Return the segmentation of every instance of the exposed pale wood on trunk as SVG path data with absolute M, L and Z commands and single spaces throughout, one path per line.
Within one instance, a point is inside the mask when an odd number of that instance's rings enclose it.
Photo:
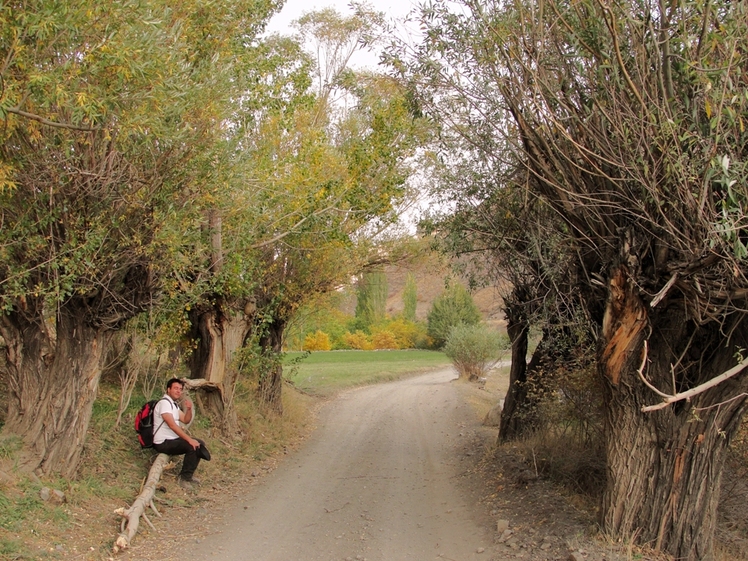
M 218 391 L 220 394 L 222 391 L 222 384 L 214 382 L 201 378 L 195 379 L 184 379 L 184 388 L 190 390 L 200 389 L 207 390 L 211 390 Z
M 160 479 L 163 470 L 170 460 L 168 454 L 159 454 L 152 465 L 147 478 L 140 493 L 135 500 L 130 508 L 120 508 L 115 510 L 115 514 L 123 516 L 120 535 L 117 538 L 113 547 L 113 552 L 117 553 L 128 548 L 139 527 L 140 518 L 143 517 L 150 526 L 155 529 L 148 519 L 145 513 L 147 507 L 150 507 L 159 516 L 160 516 L 153 503 L 156 487 Z
M 647 325 L 647 313 L 639 297 L 634 294 L 627 268 L 622 265 L 614 273 L 611 278 L 609 288 L 609 296 L 603 321 L 602 337 L 606 343 L 601 354 L 600 360 L 604 373 L 614 385 L 618 385 L 622 370 L 627 364 L 640 342 L 640 336 Z
M 609 382 L 606 391 L 607 460 L 609 475 L 601 510 L 603 526 L 615 536 L 632 536 L 680 559 L 701 561 L 714 559 L 712 533 L 703 530 L 714 527 L 719 496 L 721 469 L 730 439 L 736 430 L 745 407 L 745 398 L 735 400 L 734 396 L 745 384 L 734 377 L 663 410 L 646 413 L 641 412 L 656 396 L 652 388 L 699 386 L 701 380 L 712 380 L 733 359 L 731 351 L 711 354 L 710 360 L 692 361 L 689 366 L 675 360 L 689 350 L 694 356 L 705 357 L 706 350 L 725 345 L 719 332 L 697 326 L 685 320 L 681 307 L 676 304 L 669 309 L 651 313 L 646 348 L 642 340 L 645 333 L 639 325 L 624 325 L 642 321 L 632 310 L 640 310 L 641 300 L 635 290 L 621 290 L 614 309 L 621 312 L 606 325 L 616 325 L 606 333 L 620 343 L 628 341 L 628 349 L 621 347 L 604 356 L 611 360 L 599 362 L 601 373 Z M 641 382 L 640 369 L 645 365 L 649 386 Z M 735 347 L 743 346 L 745 338 L 741 334 L 734 342 Z M 603 341 L 603 349 L 611 348 L 610 342 Z
M 253 314 L 255 309 L 253 302 L 233 299 L 216 298 L 212 304 L 201 309 L 196 309 L 191 315 L 193 334 L 198 344 L 190 360 L 190 368 L 193 381 L 202 378 L 205 382 L 200 385 L 194 385 L 194 389 L 219 390 L 207 393 L 204 403 L 214 416 L 220 419 L 222 432 L 228 436 L 237 430 L 237 423 L 232 402 L 234 388 L 238 374 L 237 369 L 231 364 L 235 355 L 242 347 L 252 327 Z

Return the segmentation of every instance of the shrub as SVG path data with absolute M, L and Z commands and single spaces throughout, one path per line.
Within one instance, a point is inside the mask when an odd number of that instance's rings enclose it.
M 476 380 L 487 372 L 498 359 L 499 353 L 502 349 L 502 337 L 482 324 L 470 325 L 459 324 L 451 329 L 444 348 L 444 352 L 452 361 L 459 374 L 466 377 L 470 380 Z
M 318 330 L 316 332 L 307 334 L 304 340 L 303 347 L 303 351 L 327 351 L 331 350 L 331 343 L 328 334 Z
M 374 349 L 396 349 L 400 348 L 396 337 L 392 332 L 385 330 L 381 331 L 377 331 L 371 335 L 371 344 Z
M 343 337 L 344 342 L 350 349 L 367 350 L 372 350 L 373 347 L 368 335 L 361 331 L 357 331 L 354 333 L 346 333 Z
M 443 347 L 452 328 L 460 324 L 471 325 L 479 324 L 481 318 L 480 313 L 470 294 L 465 287 L 458 283 L 453 283 L 435 299 L 427 317 L 427 333 L 433 340 L 437 348 Z
M 413 348 L 425 348 L 426 329 L 424 324 L 410 321 L 403 318 L 398 318 L 387 323 L 383 326 L 379 326 L 380 330 L 390 332 L 394 337 L 398 348 L 402 349 Z
M 575 492 L 598 500 L 605 487 L 605 452 L 602 439 L 585 443 L 564 432 L 541 431 L 530 434 L 518 444 L 519 451 L 524 457 L 527 466 L 535 470 L 540 477 L 560 484 Z
M 529 375 L 526 385 L 526 390 L 534 409 L 523 413 L 532 419 L 533 429 L 525 435 L 523 445 L 528 461 L 532 461 L 540 476 L 549 478 L 574 490 L 598 498 L 605 486 L 605 461 L 603 399 L 602 379 L 597 375 L 593 349 L 578 348 L 578 352 L 566 352 L 561 360 L 553 354 L 565 345 L 563 338 L 554 340 L 554 352 L 545 362 L 545 366 Z

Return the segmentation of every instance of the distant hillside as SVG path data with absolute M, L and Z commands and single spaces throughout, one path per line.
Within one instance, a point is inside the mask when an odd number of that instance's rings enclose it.
M 446 279 L 450 277 L 456 280 L 448 265 L 441 263 L 437 257 L 433 257 L 427 262 L 417 265 L 389 266 L 385 268 L 388 283 L 387 314 L 393 316 L 402 312 L 403 306 L 403 293 L 407 275 L 409 271 L 415 276 L 417 287 L 417 304 L 416 315 L 418 320 L 425 320 L 434 299 L 443 291 Z M 494 287 L 487 287 L 473 293 L 473 298 L 485 321 L 499 329 L 504 329 L 506 325 L 502 308 L 503 300 Z M 344 308 L 347 313 L 354 314 L 356 302 L 354 297 L 345 304 Z M 462 281 L 467 286 L 466 282 Z

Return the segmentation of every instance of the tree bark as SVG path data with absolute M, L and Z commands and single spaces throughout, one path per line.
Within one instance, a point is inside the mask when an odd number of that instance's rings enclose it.
M 109 331 L 89 324 L 85 308 L 73 299 L 58 307 L 55 326 L 51 326 L 45 319 L 42 302 L 29 300 L 24 311 L 15 311 L 0 317 L 0 331 L 6 342 L 6 356 L 9 385 L 8 414 L 2 433 L 21 437 L 24 446 L 21 455 L 21 466 L 29 471 L 38 470 L 45 474 L 56 473 L 69 478 L 74 476 L 82 452 L 102 369 L 102 363 Z
M 209 411 L 220 419 L 222 432 L 226 435 L 234 434 L 238 426 L 233 403 L 234 387 L 237 381 L 238 371 L 232 362 L 237 351 L 243 346 L 252 326 L 253 304 L 248 302 L 230 301 L 217 297 L 212 305 L 196 309 L 190 315 L 192 326 L 192 335 L 197 343 L 197 347 L 190 357 L 189 364 L 192 378 L 200 378 L 215 385 L 220 391 L 207 391 L 205 403 Z
M 663 391 L 679 390 L 696 385 L 735 365 L 735 350 L 746 345 L 743 325 L 735 326 L 732 340 L 727 343 L 718 325 L 699 326 L 685 320 L 683 302 L 674 302 L 666 309 L 647 312 L 624 268 L 620 267 L 612 277 L 599 357 L 600 374 L 605 378 L 606 442 L 608 480 L 602 503 L 602 520 L 605 530 L 618 537 L 650 545 L 683 560 L 713 560 L 713 539 L 722 468 L 728 443 L 739 427 L 746 404 L 745 398 L 729 399 L 746 391 L 746 377 L 729 380 L 686 402 L 677 403 L 657 412 L 643 413 L 640 408 L 658 401 L 659 397 L 640 380 L 638 370 L 641 366 L 648 380 Z M 648 334 L 650 356 L 643 356 L 643 341 Z
M 266 411 L 282 415 L 283 411 L 282 399 L 282 364 L 280 359 L 285 321 L 276 319 L 266 327 L 266 331 L 260 338 L 260 345 L 263 358 L 263 370 L 260 374 L 258 389 L 261 407 Z
M 518 438 L 522 430 L 522 423 L 518 413 L 526 396 L 526 391 L 524 387 L 526 380 L 527 365 L 526 358 L 528 347 L 528 341 L 529 325 L 526 320 L 519 320 L 509 317 L 507 332 L 511 342 L 511 360 L 509 385 L 502 410 L 497 443 L 501 444 Z

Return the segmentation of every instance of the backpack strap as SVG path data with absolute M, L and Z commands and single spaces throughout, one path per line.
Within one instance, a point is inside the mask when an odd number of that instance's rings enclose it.
M 153 431 L 153 434 L 154 438 L 158 430 L 162 427 L 165 422 L 162 416 L 162 421 L 161 423 L 156 430 Z M 159 405 L 157 404 L 161 402 L 159 401 L 165 400 L 169 401 L 175 405 L 176 405 L 171 399 L 166 397 L 163 397 L 157 401 L 156 405 Z M 154 414 L 155 412 L 155 407 L 157 406 L 154 406 Z

